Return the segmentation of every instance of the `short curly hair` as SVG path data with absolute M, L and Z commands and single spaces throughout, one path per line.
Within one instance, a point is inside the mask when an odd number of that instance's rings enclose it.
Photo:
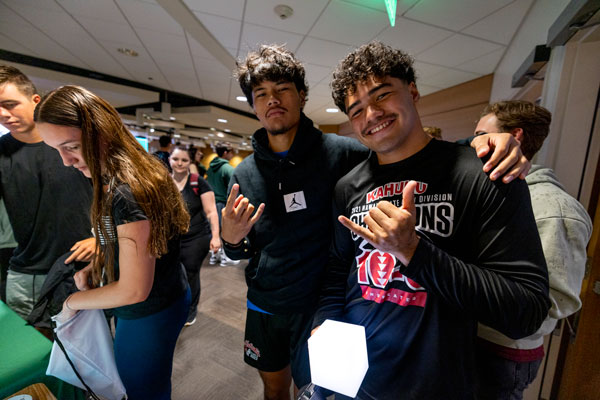
M 305 70 L 301 62 L 297 60 L 293 53 L 286 49 L 283 45 L 272 44 L 270 45 L 261 45 L 257 51 L 250 52 L 244 60 L 239 60 L 236 64 L 235 76 L 250 106 L 253 107 L 252 91 L 254 87 L 264 81 L 271 81 L 276 82 L 280 81 L 293 82 L 298 92 L 303 91 L 306 97 L 308 94 L 308 85 L 305 79 Z
M 552 113 L 545 108 L 528 101 L 518 100 L 512 100 L 510 101 L 501 101 L 488 105 L 481 114 L 480 119 L 489 114 L 494 114 L 498 121 L 498 127 L 500 132 L 510 132 L 517 127 L 523 129 L 523 138 L 521 142 L 521 150 L 527 159 L 531 160 L 540 149 L 549 132 L 549 128 L 552 117 Z
M 413 66 L 414 59 L 406 53 L 400 50 L 396 50 L 378 41 L 375 41 L 364 45 L 355 50 L 348 55 L 338 65 L 333 74 L 333 79 L 331 83 L 332 96 L 337 107 L 341 110 L 347 113 L 345 102 L 347 94 L 355 92 L 357 83 L 364 82 L 370 77 L 382 78 L 388 76 L 400 79 L 406 83 L 416 82 L 415 72 Z

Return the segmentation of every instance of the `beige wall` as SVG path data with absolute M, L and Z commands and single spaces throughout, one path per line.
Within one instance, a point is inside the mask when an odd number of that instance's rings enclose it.
M 453 141 L 471 136 L 481 112 L 488 103 L 493 79 L 493 75 L 491 74 L 438 92 L 422 97 L 417 105 L 423 126 L 436 126 L 442 129 L 442 136 L 444 140 Z

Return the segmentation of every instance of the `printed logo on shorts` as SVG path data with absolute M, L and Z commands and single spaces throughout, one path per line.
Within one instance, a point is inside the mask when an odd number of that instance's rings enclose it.
M 284 197 L 284 203 L 286 207 L 286 210 L 288 213 L 308 208 L 307 207 L 303 191 L 292 193 L 286 194 L 282 197 Z
M 244 352 L 246 356 L 256 361 L 257 361 L 260 356 L 260 350 L 258 349 L 251 343 L 247 340 L 245 340 L 244 345 Z

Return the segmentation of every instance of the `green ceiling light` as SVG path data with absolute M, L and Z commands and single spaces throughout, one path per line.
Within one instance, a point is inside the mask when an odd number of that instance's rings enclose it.
M 397 4 L 397 0 L 385 0 L 386 9 L 388 14 L 391 26 L 393 27 L 395 26 L 396 10 Z

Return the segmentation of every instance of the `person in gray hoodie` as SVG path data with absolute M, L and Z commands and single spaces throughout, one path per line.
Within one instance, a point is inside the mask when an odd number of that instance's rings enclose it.
M 480 323 L 478 330 L 482 351 L 478 351 L 479 399 L 521 399 L 526 388 L 535 378 L 544 355 L 543 338 L 554 330 L 558 320 L 565 318 L 578 311 L 581 306 L 579 297 L 587 258 L 586 247 L 592 233 L 592 222 L 584 207 L 564 189 L 552 169 L 534 163 L 526 179 L 530 192 L 533 210 L 549 272 L 551 309 L 539 330 L 532 335 L 518 340 L 513 340 Z M 543 107 L 524 101 L 504 101 L 488 105 L 482 113 L 475 131 L 475 136 L 492 132 L 510 132 L 520 142 L 523 153 L 530 161 L 540 149 L 549 131 L 551 113 Z

